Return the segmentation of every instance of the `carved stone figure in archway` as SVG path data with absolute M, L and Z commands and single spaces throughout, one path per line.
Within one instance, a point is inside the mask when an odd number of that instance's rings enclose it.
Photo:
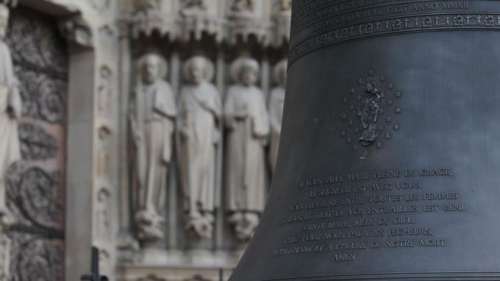
M 167 185 L 168 168 L 172 157 L 172 140 L 177 112 L 174 94 L 171 87 L 163 78 L 166 74 L 167 68 L 166 62 L 160 55 L 153 53 L 148 53 L 139 60 L 139 77 L 132 102 L 131 117 L 131 130 L 136 152 L 134 162 L 139 185 L 136 200 L 137 205 L 135 216 L 138 232 L 138 239 L 142 241 L 160 240 L 164 235 L 162 228 L 162 217 L 160 213 L 160 207 Z
M 240 240 L 246 240 L 251 237 L 259 221 L 259 215 L 264 209 L 266 190 L 265 154 L 264 150 L 270 130 L 267 110 L 263 93 L 256 85 L 260 65 L 254 59 L 242 57 L 236 60 L 231 67 L 231 74 L 235 84 L 229 88 L 226 99 L 224 108 L 225 124 L 227 129 L 226 174 L 226 180 L 227 210 L 232 213 L 229 221 L 233 224 L 236 235 Z
M 9 9 L 5 4 L 0 4 L 0 131 L 2 135 L 0 139 L 0 223 L 4 224 L 9 222 L 13 219 L 7 208 L 5 196 L 6 191 L 5 180 L 7 169 L 15 162 L 21 159 L 20 144 L 18 133 L 18 121 L 22 113 L 22 102 L 18 87 L 18 83 L 15 75 L 10 51 L 5 42 L 6 33 L 9 17 Z
M 269 105 L 270 121 L 271 127 L 270 150 L 269 158 L 273 173 L 274 173 L 277 159 L 280 139 L 284 104 L 286 86 L 287 66 L 287 61 L 282 59 L 274 68 L 273 75 L 276 86 L 271 92 L 270 96 Z
M 221 139 L 220 124 L 222 109 L 219 92 L 210 82 L 214 73 L 212 63 L 206 58 L 202 56 L 194 56 L 187 61 L 184 67 L 184 75 L 189 84 L 184 86 L 181 91 L 179 107 L 179 120 L 178 124 L 179 134 L 179 158 L 182 184 L 186 210 L 188 215 L 188 221 L 187 230 L 200 238 L 211 238 L 213 231 L 215 200 L 215 183 L 217 146 Z

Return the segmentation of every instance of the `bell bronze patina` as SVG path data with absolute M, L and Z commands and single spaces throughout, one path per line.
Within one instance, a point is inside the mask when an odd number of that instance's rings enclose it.
M 283 133 L 276 171 L 269 201 L 260 226 L 232 277 L 231 281 L 340 280 L 500 280 L 500 0 L 294 0 Z

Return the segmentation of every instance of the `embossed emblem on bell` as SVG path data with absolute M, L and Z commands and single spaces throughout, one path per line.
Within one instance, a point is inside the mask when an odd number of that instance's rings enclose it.
M 286 91 L 281 139 L 269 199 L 257 229 L 230 281 L 382 281 L 473 281 L 500 280 L 500 219 L 500 124 L 500 1 L 474 0 L 348 1 L 293 0 L 292 5 L 292 30 L 290 40 Z
M 359 79 L 354 87 L 345 96 L 343 101 L 346 106 L 346 110 L 339 115 L 340 122 L 339 127 L 340 137 L 345 140 L 346 144 L 351 146 L 353 150 L 358 151 L 361 159 L 366 159 L 372 149 L 382 149 L 384 144 L 393 138 L 394 134 L 400 129 L 399 118 L 399 114 L 401 114 L 400 100 L 402 93 L 396 89 L 392 83 L 388 81 L 384 76 L 378 74 L 371 68 L 365 77 Z

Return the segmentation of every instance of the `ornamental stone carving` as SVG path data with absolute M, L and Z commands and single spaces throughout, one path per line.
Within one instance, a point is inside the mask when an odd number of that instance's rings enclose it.
M 273 74 L 276 87 L 272 89 L 269 100 L 269 109 L 271 129 L 270 147 L 269 151 L 270 155 L 269 159 L 273 173 L 274 174 L 278 153 L 281 132 L 285 95 L 286 88 L 287 66 L 287 60 L 282 60 L 274 66 Z
M 61 36 L 58 21 L 60 16 L 76 13 L 72 6 L 65 9 L 55 1 L 41 0 L 29 3 L 25 1 L 21 6 L 11 10 L 8 37 L 2 39 L 10 49 L 22 102 L 22 117 L 19 121 L 19 133 L 22 160 L 10 166 L 5 176 L 7 191 L 7 203 L 10 211 L 15 218 L 14 224 L 6 230 L 6 236 L 1 229 L 1 251 L 0 271 L 5 269 L 6 262 L 10 263 L 7 278 L 0 277 L 0 280 L 20 281 L 25 280 L 51 281 L 64 280 L 65 227 L 65 194 L 67 189 L 65 180 L 67 123 L 66 117 L 68 82 L 68 49 L 72 50 Z M 81 214 L 82 218 L 93 216 L 89 214 Z M 37 10 L 29 9 L 30 5 L 37 6 Z M 43 13 L 58 14 L 58 16 L 48 16 Z M 2 70 L 7 67 L 4 60 Z M 11 250 L 6 250 L 8 242 Z M 88 73 L 89 77 L 95 73 Z
M 230 0 L 228 8 L 228 17 L 230 21 L 228 25 L 229 33 L 229 42 L 234 43 L 240 37 L 243 41 L 247 41 L 250 35 L 255 36 L 259 42 L 265 45 L 269 42 L 269 29 L 271 25 L 270 19 L 271 1 L 267 0 Z
M 59 241 L 53 239 L 43 239 L 35 235 L 15 233 L 17 234 L 12 236 L 10 278 L 6 280 L 18 281 L 29 280 L 45 281 L 64 280 L 63 274 L 64 270 L 64 244 Z
M 236 236 L 242 241 L 248 240 L 252 235 L 259 221 L 259 217 L 264 208 L 266 193 L 266 176 L 264 148 L 270 131 L 267 110 L 263 93 L 256 85 L 259 72 L 259 65 L 255 59 L 240 57 L 231 65 L 231 74 L 235 84 L 230 87 L 227 94 L 224 109 L 225 124 L 227 132 L 226 167 L 226 208 L 230 213 L 229 221 L 233 226 Z
M 10 238 L 7 237 L 7 235 L 3 234 L 0 237 L 0 280 L 8 280 L 9 278 L 8 271 L 9 273 L 10 264 L 11 242 Z M 5 231 L 4 226 L 1 226 L 1 231 L 3 232 Z
M 100 78 L 98 89 L 98 99 L 97 97 L 98 102 L 97 107 L 100 115 L 104 117 L 109 117 L 111 114 L 113 94 L 113 87 L 112 85 L 113 73 L 111 69 L 108 65 L 102 65 L 99 70 L 99 74 Z
M 250 17 L 255 14 L 256 10 L 255 0 L 233 0 L 231 3 L 230 9 L 232 13 L 236 16 L 239 16 L 243 17 L 245 16 Z
M 80 16 L 76 16 L 69 19 L 63 21 L 59 23 L 59 27 L 62 35 L 71 43 L 77 46 L 86 48 L 90 48 L 94 46 L 93 37 L 93 33 L 89 23 Z
M 138 0 L 133 2 L 134 11 L 131 16 L 132 32 L 132 36 L 136 38 L 141 34 L 149 36 L 155 31 L 159 32 L 162 35 L 169 35 L 175 38 L 179 34 L 177 21 L 178 19 L 178 11 L 176 8 L 177 1 L 151 0 Z
M 135 211 L 135 220 L 138 231 L 137 235 L 139 240 L 145 242 L 160 240 L 164 237 L 162 222 L 163 218 L 161 214 L 161 203 L 167 187 L 168 168 L 172 158 L 172 139 L 177 112 L 174 94 L 171 86 L 162 78 L 166 75 L 167 67 L 165 60 L 159 55 L 155 53 L 148 53 L 139 59 L 139 75 L 136 88 L 132 97 L 130 117 L 130 124 L 135 152 L 134 162 L 138 185 L 135 200 L 137 204 Z
M 21 156 L 20 143 L 18 131 L 18 122 L 22 113 L 22 102 L 18 87 L 18 81 L 14 73 L 14 67 L 12 61 L 10 50 L 5 42 L 5 38 L 9 19 L 9 7 L 0 3 L 0 97 L 0 132 L 2 132 L 2 137 L 0 140 L 0 224 L 11 223 L 12 217 L 6 205 L 6 173 L 9 167 L 15 162 L 21 160 Z
M 113 235 L 111 227 L 112 220 L 111 211 L 110 209 L 112 205 L 111 197 L 111 193 L 108 187 L 101 187 L 97 193 L 97 197 L 95 211 L 95 220 L 94 218 L 95 226 L 95 237 L 97 241 L 106 242 L 111 241 L 113 237 L 111 236 Z
M 214 72 L 213 65 L 207 58 L 200 56 L 194 56 L 185 63 L 184 70 L 184 75 L 189 84 L 182 87 L 180 98 L 179 127 L 179 158 L 182 184 L 185 203 L 185 209 L 188 215 L 186 229 L 199 238 L 211 238 L 213 231 L 215 201 L 216 189 L 215 191 L 216 159 L 218 145 L 221 139 L 220 122 L 222 109 L 219 91 L 211 83 Z
M 57 141 L 54 137 L 46 131 L 44 127 L 31 123 L 23 123 L 19 125 L 19 137 L 21 144 L 21 151 L 22 159 L 27 160 L 47 160 L 56 157 L 59 149 Z
M 184 40 L 189 40 L 192 33 L 195 40 L 200 40 L 203 32 L 215 36 L 216 40 L 220 42 L 223 39 L 225 23 L 224 19 L 219 15 L 219 9 L 220 1 L 202 0 L 185 0 L 181 2 L 181 10 L 180 10 L 182 34 Z

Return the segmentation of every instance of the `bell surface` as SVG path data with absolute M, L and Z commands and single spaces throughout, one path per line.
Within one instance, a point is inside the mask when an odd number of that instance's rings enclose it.
M 284 127 L 277 169 L 267 207 L 260 226 L 231 280 L 235 281 L 338 280 L 500 280 L 500 1 L 476 0 L 409 1 L 405 0 L 294 0 Z

